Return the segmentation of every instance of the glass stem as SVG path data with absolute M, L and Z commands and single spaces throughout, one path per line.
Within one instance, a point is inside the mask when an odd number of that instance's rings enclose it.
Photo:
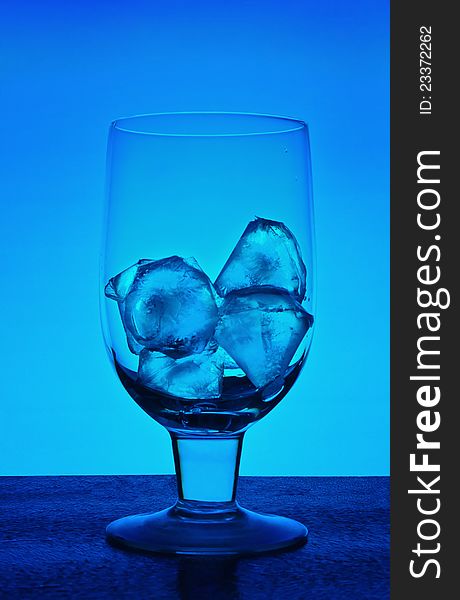
M 237 436 L 225 438 L 215 437 L 211 438 L 185 437 L 171 433 L 174 456 L 179 500 L 179 504 L 186 504 L 191 510 L 195 507 L 202 512 L 207 506 L 212 510 L 216 504 L 230 507 L 235 501 L 243 434 Z

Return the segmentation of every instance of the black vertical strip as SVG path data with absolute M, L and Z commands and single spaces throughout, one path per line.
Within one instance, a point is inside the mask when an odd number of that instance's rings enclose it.
M 460 374 L 459 329 L 456 309 L 460 271 L 460 197 L 457 180 L 460 173 L 460 153 L 457 147 L 460 99 L 458 92 L 458 27 L 453 13 L 455 4 L 440 0 L 428 2 L 424 0 L 414 3 L 393 0 L 391 4 L 391 403 L 391 469 L 392 491 L 391 547 L 392 551 L 391 599 L 441 600 L 458 596 L 456 581 L 460 576 L 460 552 L 457 548 L 460 499 L 458 491 L 460 452 L 460 424 L 457 407 L 460 402 L 459 385 L 455 379 Z M 410 471 L 410 454 L 415 454 L 415 463 L 420 464 L 425 459 L 431 466 L 440 465 L 440 471 Z M 441 168 L 420 170 L 421 182 L 417 178 L 417 157 L 420 152 L 439 152 L 418 157 L 424 164 Z M 440 448 L 417 449 L 417 434 L 422 435 L 425 442 L 440 442 Z M 411 376 L 439 376 L 439 380 L 410 380 Z M 424 205 L 440 204 L 434 209 L 419 208 L 417 198 L 422 191 L 419 201 Z M 440 219 L 439 227 L 424 230 L 417 222 L 417 214 L 425 227 L 433 226 Z M 440 354 L 419 354 L 420 347 Z M 434 305 L 423 308 L 420 303 L 429 304 L 430 293 Z M 440 401 L 436 403 L 436 386 L 441 393 Z M 450 307 L 442 308 L 434 304 L 447 305 L 450 295 Z M 418 298 L 417 288 L 427 292 Z M 411 495 L 408 490 L 420 490 Z

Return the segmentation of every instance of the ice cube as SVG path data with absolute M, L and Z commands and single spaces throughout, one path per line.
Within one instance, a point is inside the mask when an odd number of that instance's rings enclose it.
M 183 358 L 175 359 L 160 353 L 143 349 L 140 354 L 139 360 L 138 381 L 146 387 L 173 395 L 180 398 L 189 399 L 205 399 L 218 398 L 221 394 L 224 365 L 221 354 L 207 350 L 199 354 L 187 356 Z
M 221 315 L 215 336 L 218 342 L 240 367 L 257 388 L 263 387 L 279 378 L 284 376 L 291 360 L 305 335 L 313 323 L 313 318 L 287 291 L 275 288 L 260 287 L 231 292 L 227 295 L 221 309 Z
M 258 286 L 272 286 L 284 289 L 293 294 L 300 301 L 304 300 L 306 289 L 306 268 L 302 258 L 299 246 L 292 232 L 281 222 L 261 218 L 257 218 L 249 223 L 216 280 L 214 285 L 218 293 L 223 296 L 235 290 Z
M 121 315 L 131 351 L 138 354 L 141 348 L 158 351 L 176 358 L 182 356 L 202 352 L 213 335 L 218 317 L 218 311 L 215 299 L 215 292 L 209 279 L 195 260 L 174 256 L 159 260 L 143 260 L 111 279 L 106 288 L 106 295 L 118 301 Z

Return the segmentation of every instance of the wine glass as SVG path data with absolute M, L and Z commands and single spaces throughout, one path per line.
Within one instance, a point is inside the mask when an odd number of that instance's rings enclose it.
M 309 351 L 314 326 L 313 269 L 313 219 L 308 131 L 305 122 L 290 118 L 238 113 L 166 113 L 120 118 L 110 125 L 107 168 L 107 205 L 101 279 L 101 316 L 106 347 L 123 386 L 139 406 L 171 433 L 179 497 L 174 506 L 160 512 L 121 518 L 106 527 L 109 542 L 144 551 L 180 554 L 230 555 L 257 554 L 305 543 L 308 529 L 292 519 L 246 511 L 235 500 L 243 436 L 247 429 L 273 409 L 292 387 L 300 372 Z M 276 451 L 276 431 L 272 450 Z

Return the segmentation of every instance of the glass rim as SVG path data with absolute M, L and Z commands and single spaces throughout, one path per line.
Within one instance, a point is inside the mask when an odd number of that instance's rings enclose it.
M 308 129 L 307 123 L 302 120 L 292 117 L 261 113 L 218 111 L 174 111 L 170 112 L 163 112 L 140 114 L 117 118 L 111 122 L 111 129 L 130 134 L 164 137 L 198 138 L 243 137 L 252 136 L 286 134 Z M 192 133 L 188 132 L 180 132 L 157 131 L 143 127 L 133 127 L 131 124 L 137 120 L 148 120 L 152 122 L 159 117 L 182 117 L 195 116 L 210 117 L 214 116 L 227 117 L 246 117 L 250 119 L 255 118 L 261 119 L 267 122 L 267 124 L 271 121 L 286 124 L 278 128 L 263 128 L 253 131 L 241 131 L 203 132 Z

